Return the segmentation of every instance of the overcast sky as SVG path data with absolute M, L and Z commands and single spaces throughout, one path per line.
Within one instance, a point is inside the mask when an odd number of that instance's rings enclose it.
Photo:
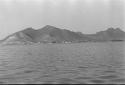
M 125 30 L 125 26 L 124 22 L 125 18 L 125 0 L 0 0 L 0 39 L 1 39 L 10 34 L 20 30 L 24 29 L 28 27 L 32 27 L 36 29 L 42 28 L 42 27 L 46 25 L 50 25 L 55 26 L 59 28 L 63 28 L 75 31 L 80 31 L 87 34 L 90 33 L 94 33 L 101 30 L 105 30 L 110 27 L 114 27 L 115 28 L 119 27 L 124 30 Z

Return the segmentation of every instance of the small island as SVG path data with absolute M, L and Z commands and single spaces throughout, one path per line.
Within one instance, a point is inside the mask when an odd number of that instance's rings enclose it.
M 18 32 L 12 34 L 6 37 L 5 39 L 1 40 L 1 43 L 8 44 L 8 43 L 15 44 L 25 44 L 42 43 L 66 43 L 64 44 L 69 43 L 74 43 L 91 42 L 120 42 L 125 40 L 125 32 L 123 31 L 119 28 L 108 28 L 107 30 L 98 32 L 94 34 L 84 34 L 80 32 L 76 32 L 65 29 L 61 29 L 53 26 L 47 25 L 46 26 L 40 29 L 36 30 L 30 27 L 31 28 L 27 28 Z

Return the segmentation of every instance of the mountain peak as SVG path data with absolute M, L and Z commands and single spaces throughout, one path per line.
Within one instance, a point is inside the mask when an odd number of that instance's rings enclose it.
M 118 31 L 125 32 L 119 28 L 116 28 L 116 31 Z
M 61 30 L 59 28 L 49 25 L 44 26 L 43 28 L 36 30 L 39 32 L 48 32 L 56 30 Z
M 112 28 L 109 28 L 105 31 L 114 31 L 115 29 L 111 27 Z
M 119 28 L 110 28 L 105 31 L 106 32 L 107 32 L 111 34 L 114 33 L 118 34 L 119 32 L 121 34 L 125 32 Z
M 56 26 L 47 25 L 42 28 L 43 29 L 60 29 L 56 27 L 54 27 Z
M 56 28 L 55 27 L 50 25 L 47 25 L 43 27 L 50 28 L 54 28 L 52 27 Z
M 21 31 L 34 31 L 36 30 L 31 27 L 29 27 L 23 30 Z

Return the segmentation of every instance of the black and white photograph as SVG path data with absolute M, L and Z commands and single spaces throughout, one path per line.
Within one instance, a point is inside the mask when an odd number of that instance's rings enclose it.
M 118 85 L 121 84 L 125 84 L 125 0 L 0 0 L 0 84 L 108 84 L 114 84 Z

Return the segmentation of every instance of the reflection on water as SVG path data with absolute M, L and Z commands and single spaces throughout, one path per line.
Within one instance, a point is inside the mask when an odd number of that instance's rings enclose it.
M 32 84 L 83 84 L 111 84 L 124 84 L 125 82 L 125 67 L 123 47 L 124 43 L 86 43 L 82 44 L 72 44 L 64 45 L 66 44 L 60 45 L 49 45 L 23 46 L 9 46 L 1 47 L 0 50 L 0 84 L 6 83 L 19 84 L 23 83 Z

